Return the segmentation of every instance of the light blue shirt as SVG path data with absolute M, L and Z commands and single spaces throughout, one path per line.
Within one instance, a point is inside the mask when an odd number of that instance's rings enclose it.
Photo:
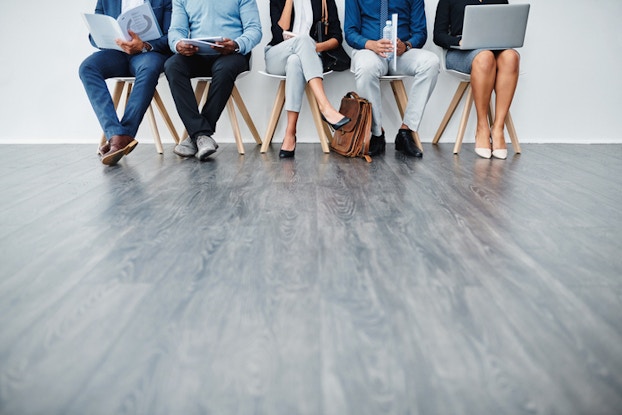
M 239 46 L 241 54 L 247 54 L 261 41 L 262 35 L 261 23 L 258 8 L 255 0 L 173 0 L 171 23 L 168 33 L 169 45 L 172 51 L 176 53 L 176 44 L 183 38 L 196 38 L 220 36 L 234 40 Z

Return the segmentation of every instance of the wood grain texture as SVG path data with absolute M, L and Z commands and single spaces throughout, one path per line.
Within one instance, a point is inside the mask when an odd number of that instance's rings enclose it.
M 509 414 L 619 415 L 622 402 L 622 145 L 522 145 L 523 152 L 504 161 L 478 159 L 468 147 L 454 157 L 451 144 L 427 145 L 422 161 L 404 157 L 391 146 L 371 163 L 324 153 L 318 144 L 298 144 L 295 160 L 279 160 L 275 143 L 263 155 L 257 146 L 246 145 L 246 154 L 240 157 L 234 144 L 225 144 L 206 162 L 176 157 L 170 144 L 160 156 L 148 144 L 140 146 L 116 167 L 101 166 L 92 145 L 1 145 L 0 154 L 0 414 L 336 414 Z

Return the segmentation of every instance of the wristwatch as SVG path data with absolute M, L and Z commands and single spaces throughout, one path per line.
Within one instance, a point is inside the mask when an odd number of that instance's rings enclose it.
M 150 51 L 154 48 L 147 42 L 143 42 L 142 54 Z
M 409 51 L 412 47 L 412 45 L 410 41 L 405 41 L 407 42 L 404 42 L 406 49 L 406 51 Z
M 236 45 L 235 46 L 234 53 L 238 53 L 240 52 L 240 48 L 237 42 L 235 41 L 232 42 Z

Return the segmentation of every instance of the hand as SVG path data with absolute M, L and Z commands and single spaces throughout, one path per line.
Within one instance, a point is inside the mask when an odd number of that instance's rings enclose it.
M 231 39 L 227 38 L 223 38 L 223 41 L 215 42 L 217 44 L 223 46 L 221 47 L 212 46 L 212 48 L 216 50 L 218 52 L 223 55 L 229 55 L 235 53 L 236 53 L 236 49 L 239 47 L 237 43 Z
M 199 48 L 196 46 L 183 42 L 184 41 L 179 41 L 176 45 L 176 50 L 180 55 L 187 56 L 191 56 L 198 52 Z
M 406 49 L 406 44 L 399 39 L 397 39 L 397 50 L 396 52 L 397 56 L 400 56 L 406 52 L 407 48 Z
M 373 40 L 367 40 L 365 47 L 370 50 L 371 50 L 377 54 L 381 57 L 385 58 L 389 56 L 393 51 L 393 45 L 391 41 L 387 39 L 380 39 L 375 41 Z
M 121 39 L 116 40 L 117 45 L 121 47 L 125 53 L 132 55 L 134 54 L 141 53 L 144 47 L 144 43 L 136 33 L 128 29 L 128 33 L 131 37 L 130 41 L 126 41 Z

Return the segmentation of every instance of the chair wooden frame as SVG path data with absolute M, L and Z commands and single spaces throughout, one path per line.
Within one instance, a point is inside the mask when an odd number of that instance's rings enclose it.
M 259 134 L 236 85 L 234 84 L 231 94 L 227 102 L 227 108 L 238 151 L 241 155 L 245 154 L 241 131 L 239 125 L 235 109 L 237 107 L 252 135 L 257 144 L 261 146 L 262 142 Z M 213 77 L 195 77 L 196 84 L 195 91 L 195 96 L 199 110 L 201 111 L 206 102 L 209 88 Z M 249 73 L 251 71 L 246 71 L 238 75 L 238 79 Z M 187 129 L 180 136 L 187 137 Z
M 153 109 L 154 104 L 158 110 L 176 144 L 178 144 L 180 140 L 173 123 L 156 88 L 146 114 L 150 123 L 156 149 L 159 154 L 163 154 L 163 148 Z M 111 96 L 115 110 L 119 113 L 125 110 L 135 79 L 134 77 L 116 77 L 110 79 L 114 81 Z M 103 133 L 100 142 L 100 147 L 107 142 L 105 135 Z
M 279 79 L 279 83 L 268 125 L 263 141 L 261 149 L 261 153 L 266 153 L 274 135 L 277 126 L 285 103 L 285 89 L 286 77 L 283 75 L 276 75 L 268 73 L 264 71 L 259 71 L 260 74 L 274 78 Z M 324 153 L 330 153 L 329 145 L 332 134 L 327 124 L 322 121 L 316 98 L 308 84 L 305 89 L 305 93 L 307 97 L 322 149 Z M 324 76 L 333 72 L 331 71 L 323 73 Z
M 401 119 L 404 119 L 405 110 L 408 104 L 408 97 L 403 81 L 403 79 L 407 77 L 406 75 L 386 75 L 380 77 L 380 82 L 389 82 L 391 86 L 397 107 L 400 114 Z M 419 135 L 417 131 L 413 131 L 414 140 L 418 148 L 423 152 L 423 147 Z
M 445 62 L 445 51 L 443 50 L 440 57 L 443 71 L 459 79 L 460 82 L 445 114 L 437 130 L 432 142 L 437 145 L 462 98 L 465 97 L 465 102 L 454 146 L 453 153 L 457 155 L 460 151 L 466 127 L 474 101 L 469 74 L 446 69 Z M 507 129 L 515 153 L 521 153 L 521 148 L 510 111 L 509 110 L 504 122 Z M 492 98 L 491 100 L 488 115 L 489 124 L 492 125 L 494 118 L 494 106 Z

